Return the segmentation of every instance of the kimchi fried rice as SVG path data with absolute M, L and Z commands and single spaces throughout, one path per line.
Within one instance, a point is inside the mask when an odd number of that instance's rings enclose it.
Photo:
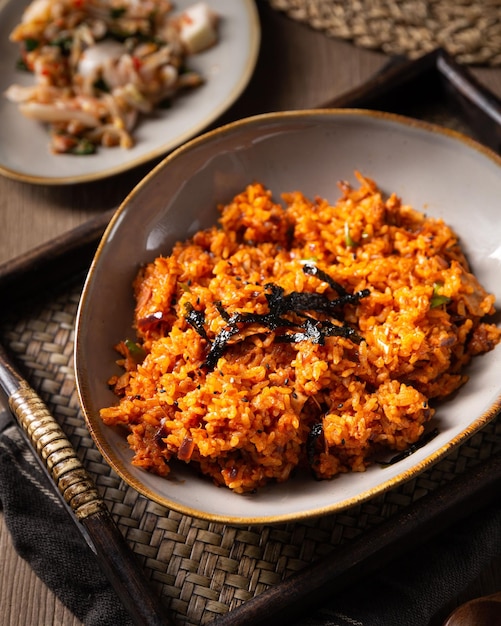
M 395 194 L 385 197 L 373 181 L 357 173 L 358 188 L 339 182 L 340 198 L 334 205 L 319 197 L 310 200 L 298 191 L 283 194 L 281 205 L 261 183 L 252 184 L 221 209 L 220 223 L 174 246 L 171 254 L 142 267 L 134 283 L 136 302 L 134 325 L 137 337 L 117 345 L 124 373 L 108 381 L 119 398 L 117 405 L 101 409 L 101 419 L 108 425 L 125 425 L 135 465 L 166 477 L 174 460 L 190 463 L 214 481 L 239 493 L 253 491 L 272 481 L 286 481 L 297 468 L 305 467 L 319 479 L 329 479 L 342 472 L 362 471 L 384 451 L 404 451 L 421 439 L 434 410 L 433 401 L 446 398 L 466 382 L 464 367 L 476 356 L 493 349 L 500 339 L 500 330 L 484 318 L 494 313 L 494 296 L 486 292 L 471 272 L 457 236 L 441 219 L 432 219 L 406 205 Z

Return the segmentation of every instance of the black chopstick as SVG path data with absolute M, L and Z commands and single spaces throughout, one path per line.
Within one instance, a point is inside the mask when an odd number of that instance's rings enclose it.
M 82 534 L 95 553 L 101 567 L 136 626 L 173 626 L 173 621 L 167 615 L 158 595 L 152 590 L 133 553 L 109 512 L 94 483 L 64 432 L 41 399 L 14 367 L 4 348 L 0 345 L 0 386 L 6 394 L 11 411 L 31 445 L 51 481 L 62 495 L 77 522 L 83 526 Z

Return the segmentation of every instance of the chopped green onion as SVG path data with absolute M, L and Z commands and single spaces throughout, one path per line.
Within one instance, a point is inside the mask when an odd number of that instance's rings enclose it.
M 21 58 L 19 58 L 16 63 L 16 68 L 18 71 L 31 72 L 31 71 L 25 61 Z
M 126 11 L 126 7 L 120 7 L 118 8 L 112 8 L 110 11 L 110 17 L 113 19 L 118 19 L 124 15 Z
M 28 38 L 24 40 L 25 51 L 30 52 L 34 50 L 39 47 L 39 41 L 36 39 L 32 38 Z
M 430 308 L 437 308 L 445 304 L 448 304 L 451 300 L 451 298 L 440 294 L 440 290 L 442 289 L 443 285 L 439 283 L 435 283 L 433 287 L 433 294 L 430 300 Z
M 96 151 L 96 146 L 92 142 L 87 139 L 83 138 L 84 139 L 80 139 L 74 148 L 72 148 L 71 153 L 77 155 L 85 155 L 94 154 Z
M 72 37 L 60 37 L 53 40 L 48 44 L 54 47 L 58 47 L 64 55 L 68 55 L 72 49 L 73 41 Z
M 431 298 L 430 303 L 430 308 L 437 308 L 441 306 L 450 302 L 450 298 L 446 296 L 436 295 Z
M 125 339 L 124 343 L 130 355 L 137 364 L 143 361 L 146 355 L 146 352 L 143 347 L 138 344 L 130 339 Z
M 110 89 L 108 85 L 104 79 L 102 78 L 98 78 L 93 84 L 94 89 L 104 92 L 109 93 Z
M 345 222 L 344 226 L 345 240 L 346 246 L 350 248 L 354 248 L 358 245 L 357 244 L 353 239 L 350 232 L 348 222 Z

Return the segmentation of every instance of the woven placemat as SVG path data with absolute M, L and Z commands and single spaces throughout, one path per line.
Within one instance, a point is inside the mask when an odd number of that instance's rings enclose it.
M 72 363 L 75 318 L 80 292 L 79 284 L 61 294 L 48 296 L 47 302 L 37 304 L 35 308 L 13 311 L 0 322 L 0 334 L 4 343 L 16 357 L 25 376 L 42 397 L 76 448 L 85 466 L 93 477 L 127 541 L 133 549 L 158 592 L 166 599 L 179 624 L 198 626 L 205 624 L 272 586 L 340 545 L 345 544 L 404 508 L 422 496 L 489 457 L 501 448 L 501 420 L 494 420 L 444 459 L 418 477 L 383 495 L 336 515 L 275 526 L 236 527 L 199 520 L 171 511 L 146 499 L 125 484 L 104 461 L 89 435 L 79 408 Z
M 307 24 L 331 36 L 349 40 L 355 44 L 370 49 L 379 50 L 391 55 L 403 55 L 414 59 L 438 47 L 443 48 L 460 63 L 499 66 L 501 62 L 501 0 L 495 0 L 364 0 L 268 0 L 273 9 L 283 11 L 291 18 Z

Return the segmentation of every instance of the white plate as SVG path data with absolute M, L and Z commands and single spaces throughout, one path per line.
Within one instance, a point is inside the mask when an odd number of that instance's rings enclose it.
M 169 109 L 157 111 L 154 115 L 142 119 L 134 132 L 135 146 L 131 149 L 100 149 L 97 154 L 85 156 L 55 155 L 48 150 L 49 135 L 46 127 L 35 121 L 27 119 L 19 112 L 17 105 L 8 101 L 3 94 L 12 83 L 33 84 L 33 79 L 29 74 L 15 70 L 19 54 L 17 45 L 9 41 L 9 34 L 20 19 L 27 2 L 16 0 L 0 0 L 0 173 L 8 177 L 32 183 L 55 184 L 68 184 L 95 180 L 119 173 L 163 155 L 202 131 L 230 107 L 248 84 L 256 63 L 260 40 L 260 25 L 254 0 L 209 0 L 208 4 L 221 16 L 218 42 L 216 46 L 190 58 L 190 67 L 200 72 L 206 79 L 205 84 L 175 99 Z M 175 0 L 176 11 L 191 6 L 196 0 Z
M 101 452 L 124 480 L 146 496 L 166 506 L 194 516 L 236 524 L 281 522 L 341 511 L 411 479 L 444 456 L 493 418 L 501 406 L 501 347 L 475 359 L 469 370 L 472 379 L 449 401 L 442 405 L 435 416 L 439 435 L 408 457 L 388 467 L 374 466 L 364 473 L 344 474 L 330 481 L 316 482 L 309 477 L 294 478 L 281 485 L 271 485 L 255 494 L 238 495 L 202 479 L 189 467 L 175 470 L 173 481 L 149 474 L 131 465 L 132 455 L 121 432 L 103 425 L 98 415 L 99 408 L 117 402 L 105 383 L 112 372 L 116 374 L 114 344 L 130 335 L 133 315 L 132 282 L 140 263 L 147 262 L 162 253 L 167 254 L 172 244 L 217 221 L 216 204 L 228 201 L 249 182 L 260 181 L 278 196 L 281 192 L 300 190 L 311 198 L 316 194 L 335 202 L 339 196 L 337 180 L 349 180 L 358 185 L 352 174 L 356 169 L 375 180 L 385 193 L 395 192 L 407 203 L 433 216 L 441 217 L 455 229 L 481 283 L 501 301 L 501 221 L 498 214 L 501 195 L 501 158 L 457 133 L 391 115 L 358 111 L 340 110 L 327 112 L 294 112 L 261 116 L 237 122 L 190 141 L 167 158 L 140 183 L 115 214 L 99 247 L 84 290 L 78 314 L 75 359 L 77 385 L 88 426 Z

